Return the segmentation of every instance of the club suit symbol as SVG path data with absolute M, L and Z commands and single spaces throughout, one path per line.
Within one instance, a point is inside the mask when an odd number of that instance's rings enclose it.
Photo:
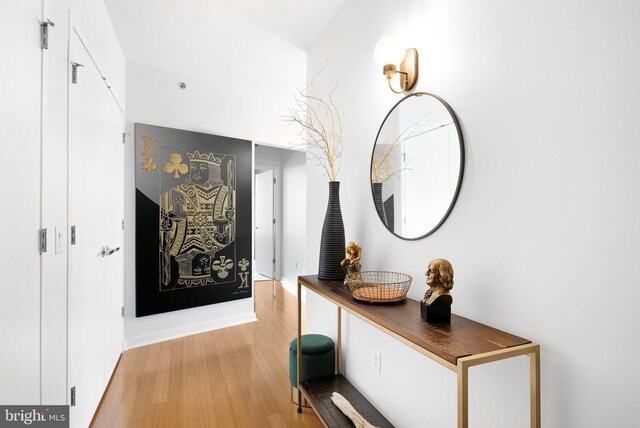
M 165 173 L 169 174 L 173 174 L 174 179 L 180 178 L 180 174 L 184 175 L 189 171 L 189 167 L 185 164 L 181 163 L 182 161 L 182 156 L 176 153 L 172 153 L 169 157 L 169 162 L 165 163 L 163 169 Z

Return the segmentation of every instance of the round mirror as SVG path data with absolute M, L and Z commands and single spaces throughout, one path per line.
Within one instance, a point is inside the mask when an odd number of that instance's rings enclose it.
M 464 166 L 464 149 L 462 135 L 458 121 L 452 109 L 444 100 L 433 94 L 418 92 L 407 96 L 397 103 L 386 116 L 378 133 L 371 158 L 371 172 L 372 194 L 375 208 L 381 220 L 390 232 L 402 239 L 411 240 L 421 239 L 435 232 L 444 222 L 454 206 L 462 182 Z

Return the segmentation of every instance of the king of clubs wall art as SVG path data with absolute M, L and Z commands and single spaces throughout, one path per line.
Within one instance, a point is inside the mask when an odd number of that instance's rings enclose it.
M 244 298 L 251 297 L 251 278 L 252 160 L 251 141 L 135 123 L 136 173 L 136 313 L 137 317 Z

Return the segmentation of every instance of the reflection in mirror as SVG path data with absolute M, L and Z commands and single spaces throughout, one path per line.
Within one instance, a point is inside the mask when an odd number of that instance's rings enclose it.
M 464 151 L 461 131 L 454 113 L 444 101 L 435 95 L 424 93 L 414 93 L 401 100 L 388 114 L 379 131 L 372 155 L 371 168 L 372 193 L 376 210 L 384 225 L 398 237 L 410 240 L 417 239 L 430 235 L 445 221 L 455 203 L 462 179 L 464 164 Z

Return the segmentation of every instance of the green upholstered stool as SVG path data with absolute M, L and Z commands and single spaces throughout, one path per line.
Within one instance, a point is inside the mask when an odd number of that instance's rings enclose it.
M 302 336 L 302 364 L 301 381 L 335 375 L 335 345 L 333 340 L 326 336 L 318 334 L 307 334 Z M 291 397 L 293 402 L 297 404 L 298 395 L 297 392 L 297 337 L 290 342 L 289 357 L 289 373 L 291 388 Z

